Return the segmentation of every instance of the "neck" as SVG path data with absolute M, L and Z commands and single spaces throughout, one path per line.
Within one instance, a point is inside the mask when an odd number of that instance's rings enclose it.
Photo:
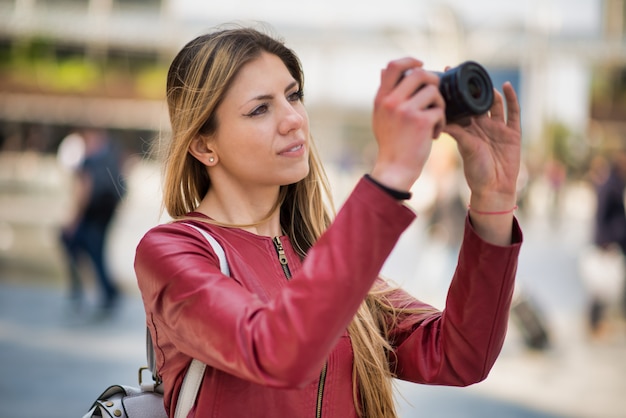
M 279 196 L 279 186 L 274 186 L 263 188 L 256 186 L 248 189 L 239 185 L 228 185 L 223 182 L 215 182 L 201 202 L 196 210 L 223 224 L 231 225 L 262 236 L 277 236 L 282 234 L 280 223 L 280 211 L 278 207 L 271 215 L 271 210 Z

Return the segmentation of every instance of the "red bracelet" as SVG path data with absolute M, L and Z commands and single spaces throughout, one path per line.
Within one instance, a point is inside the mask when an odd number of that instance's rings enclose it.
M 508 214 L 513 212 L 518 209 L 518 205 L 513 206 L 511 209 L 502 211 L 480 211 L 473 209 L 469 204 L 468 206 L 468 210 L 480 215 L 499 215 Z

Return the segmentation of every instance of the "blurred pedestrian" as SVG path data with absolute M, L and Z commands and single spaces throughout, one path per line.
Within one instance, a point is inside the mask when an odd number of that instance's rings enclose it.
M 591 178 L 596 190 L 597 205 L 595 215 L 594 243 L 598 249 L 606 252 L 605 261 L 613 248 L 619 249 L 621 257 L 619 261 L 623 264 L 626 256 L 626 210 L 624 202 L 624 193 L 626 189 L 626 151 L 620 150 L 612 153 L 607 168 L 599 160 L 595 159 L 592 168 Z M 597 331 L 606 313 L 607 301 L 593 294 L 590 309 L 590 325 L 593 331 Z M 622 288 L 619 302 L 622 314 L 626 314 L 626 278 L 620 278 Z M 603 274 L 600 270 L 597 274 Z
M 75 172 L 75 189 L 73 195 L 72 213 L 67 223 L 62 228 L 61 239 L 67 258 L 67 263 L 70 282 L 70 298 L 75 307 L 81 308 L 85 301 L 84 286 L 83 279 L 80 274 L 83 266 L 81 262 L 86 259 L 90 261 L 97 280 L 100 296 L 99 307 L 102 313 L 109 313 L 114 307 L 120 292 L 111 275 L 106 258 L 106 240 L 108 231 L 120 201 L 125 193 L 125 185 L 122 177 L 120 156 L 106 131 L 97 129 L 88 128 L 78 130 L 70 139 L 80 138 L 83 143 L 83 157 Z
M 466 212 L 468 192 L 461 165 L 461 161 L 456 150 L 456 144 L 451 140 L 452 145 L 440 146 L 444 143 L 440 142 L 438 152 L 431 156 L 429 163 L 430 172 L 435 185 L 435 198 L 433 203 L 426 214 L 428 217 L 429 237 L 441 243 L 449 250 L 452 257 L 456 258 L 456 253 L 462 240 L 464 228 L 464 216 Z
M 445 102 L 438 89 L 439 77 L 413 58 L 393 60 L 382 72 L 374 107 L 372 128 L 379 147 L 373 169 L 361 178 L 336 217 L 330 217 L 328 186 L 309 129 L 309 120 L 303 101 L 303 74 L 298 57 L 280 41 L 251 28 L 234 28 L 199 36 L 183 47 L 170 66 L 167 81 L 167 97 L 173 134 L 165 157 L 164 206 L 175 221 L 154 227 L 143 237 L 136 251 L 135 268 L 155 349 L 157 369 L 164 383 L 164 403 L 172 418 L 185 371 L 194 357 L 207 365 L 192 416 L 209 416 L 395 418 L 392 377 L 423 383 L 465 386 L 486 378 L 504 342 L 518 256 L 522 237 L 514 215 L 521 140 L 517 97 L 510 83 L 503 85 L 504 97 L 496 91 L 491 113 L 472 118 L 468 126 L 445 124 Z M 465 235 L 443 313 L 378 277 L 390 252 L 416 216 L 404 203 L 427 160 L 434 140 L 443 130 L 455 138 L 464 162 L 465 178 L 472 192 L 469 211 L 465 210 Z M 202 233 L 210 234 L 223 246 L 231 277 L 221 274 L 220 261 Z
M 548 187 L 549 208 L 551 221 L 550 225 L 557 228 L 561 219 L 564 188 L 567 180 L 567 170 L 565 164 L 555 157 L 554 156 L 549 158 L 544 167 L 546 180 Z

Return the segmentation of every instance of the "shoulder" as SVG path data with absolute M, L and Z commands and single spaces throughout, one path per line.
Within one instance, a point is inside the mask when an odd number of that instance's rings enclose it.
M 143 282 L 166 284 L 171 278 L 194 277 L 210 271 L 219 272 L 220 261 L 218 257 L 201 233 L 188 225 L 178 222 L 173 222 L 159 225 L 152 228 L 142 237 L 137 246 L 135 254 L 134 265 L 136 276 L 141 288 Z
M 155 262 L 160 262 L 162 258 L 167 258 L 179 255 L 208 255 L 212 254 L 211 247 L 207 245 L 206 240 L 198 230 L 183 222 L 173 222 L 158 225 L 150 229 L 141 239 L 138 244 L 136 252 L 136 256 L 138 260 L 152 260 Z
M 149 229 L 144 235 L 140 241 L 140 245 L 146 243 L 151 243 L 156 240 L 165 239 L 176 239 L 180 237 L 186 236 L 189 231 L 189 228 L 177 222 L 166 223 L 157 225 Z

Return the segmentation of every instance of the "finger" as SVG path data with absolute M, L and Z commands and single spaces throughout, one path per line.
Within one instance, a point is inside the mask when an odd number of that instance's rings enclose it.
M 381 71 L 381 91 L 384 95 L 395 88 L 404 73 L 409 69 L 422 67 L 423 63 L 416 59 L 409 57 L 389 62 L 386 68 Z
M 433 107 L 423 111 L 428 117 L 433 127 L 431 137 L 433 139 L 437 139 L 441 134 L 444 130 L 445 126 L 445 113 L 442 107 Z
M 457 124 L 446 124 L 442 131 L 446 133 L 452 137 L 457 143 L 461 152 L 463 152 L 466 147 L 467 138 L 471 135 L 467 129 Z
M 520 118 L 520 108 L 518 100 L 517 95 L 511 83 L 507 82 L 503 85 L 503 91 L 505 96 L 507 107 L 507 126 L 517 131 L 521 131 Z
M 438 86 L 433 84 L 428 84 L 421 88 L 411 99 L 411 106 L 419 112 L 423 112 L 428 118 L 430 120 L 433 127 L 431 137 L 433 139 L 437 139 L 440 135 L 445 124 L 445 101 L 439 90 Z
M 401 93 L 403 98 L 407 98 L 419 95 L 427 87 L 433 86 L 436 90 L 438 92 L 439 79 L 437 75 L 429 71 L 416 68 L 412 68 L 404 73 L 403 77 L 397 87 L 398 92 Z
M 432 84 L 427 84 L 420 88 L 418 92 L 415 93 L 411 99 L 412 105 L 414 105 L 416 109 L 420 110 L 424 110 L 434 108 L 438 108 L 445 109 L 445 102 L 442 95 L 441 95 L 437 86 Z
M 436 123 L 434 128 L 433 130 L 432 139 L 438 139 L 442 133 L 444 129 L 445 125 L 445 117 L 440 120 L 440 122 Z
M 504 106 L 504 102 L 501 94 L 495 88 L 493 89 L 494 95 L 494 100 L 490 110 L 491 119 L 502 122 L 505 122 Z

